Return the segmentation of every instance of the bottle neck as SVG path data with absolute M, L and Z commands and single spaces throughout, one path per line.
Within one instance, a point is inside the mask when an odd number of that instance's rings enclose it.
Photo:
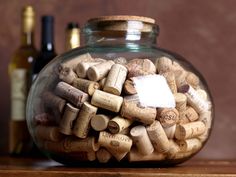
M 42 19 L 41 41 L 41 50 L 44 51 L 49 51 L 54 52 L 54 20 L 52 16 L 43 16 Z
M 71 29 L 67 29 L 66 36 L 67 34 L 66 45 L 66 49 L 67 51 L 75 48 L 80 46 L 80 32 L 79 28 L 73 28 Z
M 30 46 L 34 45 L 34 33 L 35 19 L 34 10 L 31 6 L 27 6 L 23 9 L 22 13 L 22 17 L 21 34 L 21 45 L 24 46 Z
M 28 31 L 30 32 L 22 32 L 21 35 L 21 45 L 24 46 L 33 46 L 34 44 L 34 35 L 32 31 Z

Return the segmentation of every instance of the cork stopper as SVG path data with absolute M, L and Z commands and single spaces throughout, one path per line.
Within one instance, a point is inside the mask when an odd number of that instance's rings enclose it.
M 103 30 L 122 31 L 127 31 L 127 29 L 134 29 L 139 30 L 143 32 L 151 32 L 156 26 L 155 20 L 151 18 L 147 17 L 139 16 L 119 15 L 114 15 L 116 16 L 102 16 L 95 18 L 89 19 L 86 25 L 87 26 L 93 26 L 93 28 Z
M 88 22 L 95 22 L 110 21 L 137 21 L 153 24 L 155 24 L 155 19 L 149 18 L 150 17 L 137 16 L 121 15 L 115 15 L 113 16 L 102 16 L 95 18 L 89 19 Z

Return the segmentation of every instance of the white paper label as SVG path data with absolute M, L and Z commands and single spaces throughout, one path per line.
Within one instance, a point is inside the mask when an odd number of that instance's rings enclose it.
M 147 107 L 171 108 L 175 108 L 175 100 L 173 95 L 167 83 L 165 78 L 161 75 L 155 75 L 157 74 L 153 75 L 140 76 L 132 78 L 133 79 L 135 88 L 139 97 L 140 103 L 142 106 Z
M 25 120 L 26 98 L 27 100 L 27 70 L 25 69 L 16 69 L 12 72 L 11 79 L 11 119 L 14 120 Z

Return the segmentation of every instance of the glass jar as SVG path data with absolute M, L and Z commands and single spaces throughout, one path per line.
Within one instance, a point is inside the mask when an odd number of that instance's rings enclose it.
M 83 29 L 86 45 L 58 56 L 41 71 L 31 88 L 27 104 L 27 121 L 30 133 L 38 147 L 49 157 L 61 163 L 71 165 L 94 164 L 139 164 L 171 165 L 183 162 L 191 157 L 200 150 L 208 139 L 211 130 L 214 112 L 212 99 L 205 80 L 197 70 L 186 60 L 178 54 L 156 47 L 156 38 L 159 33 L 159 28 L 154 19 L 136 16 L 105 16 L 89 20 Z

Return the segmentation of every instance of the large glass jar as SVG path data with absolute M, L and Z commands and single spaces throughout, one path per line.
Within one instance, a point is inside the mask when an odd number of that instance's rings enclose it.
M 86 45 L 58 56 L 41 71 L 31 88 L 27 104 L 27 121 L 30 133 L 38 147 L 49 157 L 64 164 L 78 165 L 87 164 L 112 164 L 116 162 L 120 164 L 144 164 L 171 165 L 180 163 L 190 158 L 200 150 L 208 139 L 211 130 L 214 112 L 212 99 L 205 81 L 199 72 L 186 60 L 178 54 L 156 47 L 156 38 L 159 33 L 159 28 L 154 19 L 138 16 L 106 16 L 89 20 L 83 29 Z

